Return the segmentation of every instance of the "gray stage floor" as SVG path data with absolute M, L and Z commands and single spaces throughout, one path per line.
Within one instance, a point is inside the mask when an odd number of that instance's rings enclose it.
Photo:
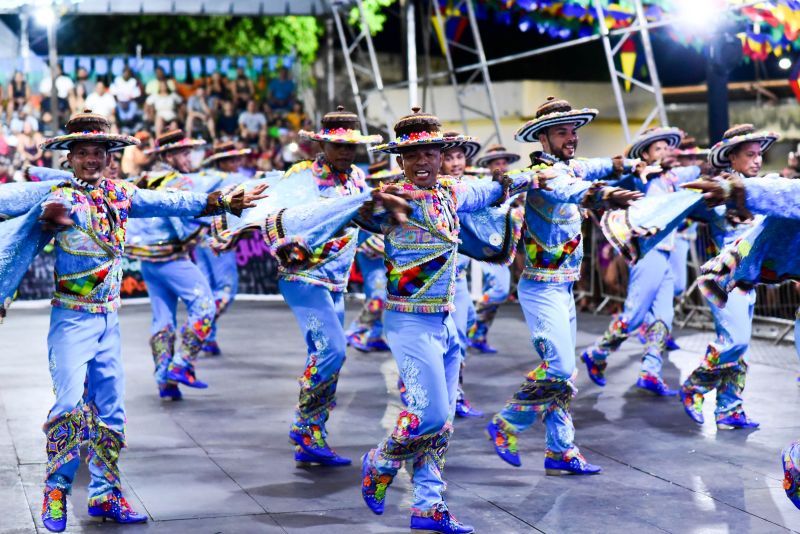
M 757 432 L 717 432 L 712 423 L 698 428 L 684 414 L 677 399 L 655 399 L 634 390 L 640 344 L 629 340 L 611 361 L 607 388 L 592 386 L 581 369 L 574 412 L 578 443 L 589 460 L 604 466 L 604 474 L 594 477 L 545 477 L 542 470 L 543 428 L 538 424 L 519 441 L 524 466 L 515 469 L 498 460 L 483 432 L 487 419 L 458 420 L 447 463 L 448 502 L 458 517 L 484 533 L 546 532 L 551 533 L 746 533 L 800 531 L 800 512 L 784 497 L 779 449 L 800 435 L 800 389 L 795 382 L 798 363 L 792 346 L 755 342 L 746 396 L 749 415 L 763 424 Z M 151 517 L 148 525 L 127 527 L 127 532 L 268 533 L 276 532 L 369 533 L 407 531 L 410 490 L 405 472 L 390 489 L 385 516 L 373 516 L 360 500 L 358 467 L 296 469 L 286 435 L 297 393 L 296 377 L 303 367 L 304 351 L 296 324 L 283 303 L 238 302 L 222 321 L 220 340 L 226 355 L 198 362 L 199 376 L 212 385 L 207 391 L 188 390 L 182 403 L 160 402 L 151 375 L 152 362 L 148 348 L 149 306 L 128 304 L 121 313 L 127 381 L 128 446 L 121 463 L 128 499 Z M 13 309 L 0 330 L 0 533 L 43 531 L 38 517 L 45 458 L 41 427 L 52 399 L 46 356 L 47 310 Z M 338 406 L 330 424 L 330 440 L 339 452 L 356 459 L 386 433 L 399 409 L 395 365 L 389 354 L 368 355 L 351 351 L 340 378 Z M 517 306 L 509 304 L 501 312 L 491 337 L 502 353 L 494 356 L 469 355 L 465 387 L 475 406 L 490 412 L 498 410 L 534 363 L 528 334 Z M 675 387 L 697 364 L 710 332 L 678 331 L 678 339 L 684 349 L 672 354 L 665 366 L 667 381 Z M 114 525 L 95 526 L 85 514 L 87 471 L 83 466 L 71 500 L 69 532 L 116 531 Z M 579 316 L 578 346 L 588 343 L 604 328 L 608 317 Z M 706 418 L 713 420 L 713 400 L 706 403 Z M 353 315 L 356 303 L 349 305 L 348 321 Z

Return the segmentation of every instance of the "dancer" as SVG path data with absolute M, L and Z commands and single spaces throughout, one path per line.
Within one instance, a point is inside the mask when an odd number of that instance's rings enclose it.
M 210 356 L 218 356 L 222 353 L 217 341 L 217 321 L 233 302 L 238 290 L 239 276 L 235 250 L 220 252 L 216 252 L 211 249 L 207 240 L 200 240 L 194 251 L 194 260 L 208 281 L 214 297 L 216 311 L 208 337 L 204 341 L 202 352 Z M 252 153 L 252 148 L 239 149 L 232 141 L 216 144 L 213 154 L 201 162 L 201 166 L 223 177 L 222 185 L 226 188 L 233 187 L 247 178 L 239 172 L 244 165 L 246 156 Z
M 339 373 L 345 359 L 346 339 L 343 327 L 344 315 L 344 294 L 357 246 L 358 228 L 350 226 L 321 246 L 313 251 L 313 256 L 304 267 L 294 268 L 279 263 L 279 289 L 295 317 L 307 346 L 307 358 L 304 372 L 300 380 L 299 400 L 289 434 L 291 442 L 295 444 L 295 459 L 299 466 L 314 463 L 331 466 L 349 465 L 351 460 L 336 453 L 327 443 L 326 423 L 335 404 L 335 396 Z M 319 188 L 319 194 L 326 198 L 344 197 L 360 193 L 367 189 L 364 173 L 353 164 L 358 146 L 379 142 L 380 136 L 362 134 L 357 116 L 340 106 L 323 117 L 320 132 L 301 131 L 300 135 L 320 143 L 322 151 L 315 160 L 296 164 L 287 171 L 283 180 L 292 180 L 302 174 L 311 175 Z
M 361 230 L 369 235 L 359 246 L 356 253 L 355 260 L 362 275 L 365 301 L 357 318 L 353 320 L 346 334 L 348 343 L 353 347 L 362 352 L 388 351 L 389 347 L 383 337 L 383 325 L 382 318 L 385 300 L 386 284 L 386 272 L 384 264 L 384 238 L 382 234 L 374 234 Z M 382 160 L 370 165 L 368 174 L 366 178 L 367 182 L 374 186 L 383 183 L 390 183 L 402 178 L 402 172 L 390 170 L 389 160 Z
M 704 358 L 700 366 L 693 371 L 680 389 L 680 396 L 687 415 L 698 424 L 704 424 L 702 409 L 705 394 L 716 388 L 717 396 L 715 416 L 718 429 L 755 429 L 760 425 L 747 417 L 742 405 L 742 398 L 748 366 L 745 357 L 750 342 L 753 312 L 756 294 L 754 290 L 736 289 L 729 294 L 725 307 L 721 308 L 712 300 L 707 298 L 715 323 L 716 339 L 708 345 Z M 727 169 L 748 179 L 757 175 L 761 168 L 763 154 L 779 138 L 777 134 L 763 131 L 759 132 L 749 123 L 735 126 L 725 132 L 723 139 L 712 147 L 709 157 L 711 164 L 720 169 Z M 719 249 L 732 242 L 749 228 L 748 224 L 732 225 L 729 221 L 746 215 L 741 213 L 726 217 L 723 208 L 718 208 L 710 226 L 713 237 Z
M 41 248 L 55 236 L 56 275 L 48 343 L 48 360 L 56 398 L 45 424 L 47 462 L 42 517 L 44 527 L 53 532 L 65 531 L 67 523 L 67 498 L 80 463 L 79 450 L 84 424 L 83 397 L 86 382 L 91 406 L 87 461 L 90 474 L 88 516 L 123 523 L 147 522 L 147 516 L 133 510 L 122 495 L 118 459 L 121 449 L 125 446 L 124 373 L 120 352 L 120 336 L 117 312 L 120 302 L 121 259 L 125 245 L 126 228 L 129 218 L 159 216 L 191 217 L 212 214 L 224 209 L 238 213 L 261 197 L 259 189 L 247 195 L 240 192 L 223 196 L 218 192 L 207 194 L 153 192 L 138 189 L 128 182 L 105 179 L 102 175 L 111 152 L 139 143 L 133 137 L 109 133 L 110 125 L 106 117 L 87 111 L 72 116 L 66 125 L 67 134 L 47 140 L 42 146 L 44 150 L 69 150 L 67 158 L 73 174 L 50 185 L 45 192 L 32 186 L 17 196 L 28 212 L 4 223 L 0 255 L 9 262 L 0 262 L 0 298 L 5 309 L 27 267 Z M 53 176 L 53 169 L 41 169 L 42 176 Z M 35 176 L 40 170 L 32 167 L 29 172 Z
M 150 345 L 155 367 L 154 375 L 161 399 L 182 400 L 182 394 L 177 384 L 200 389 L 208 388 L 208 384 L 196 378 L 194 363 L 210 332 L 216 311 L 213 294 L 207 279 L 190 258 L 193 248 L 202 238 L 204 227 L 193 219 L 181 220 L 168 217 L 156 217 L 133 222 L 129 229 L 129 244 L 125 254 L 140 260 L 142 277 L 147 286 L 152 313 Z M 205 144 L 204 140 L 187 138 L 181 130 L 174 130 L 157 137 L 155 146 L 150 152 L 157 155 L 158 159 L 152 170 L 138 179 L 138 186 L 153 190 L 196 190 L 200 177 L 188 175 L 191 170 L 191 149 Z M 187 308 L 187 319 L 177 332 L 177 307 L 179 299 Z M 217 176 L 209 181 L 216 186 L 220 181 Z
M 592 121 L 598 112 L 593 109 L 573 109 L 567 101 L 550 97 L 537 110 L 535 118 L 516 131 L 516 140 L 524 142 L 540 142 L 543 150 L 532 155 L 533 169 L 546 169 L 557 177 L 548 183 L 552 190 L 539 189 L 528 191 L 525 206 L 525 234 L 526 266 L 518 287 L 518 298 L 530 330 L 534 348 L 543 362 L 528 374 L 525 382 L 487 426 L 487 431 L 500 458 L 514 466 L 521 466 L 517 445 L 517 435 L 532 426 L 538 415 L 542 416 L 546 428 L 545 473 L 549 475 L 600 473 L 601 467 L 587 463 L 574 442 L 574 429 L 568 405 L 574 395 L 576 318 L 572 287 L 579 276 L 583 252 L 581 237 L 582 208 L 624 206 L 642 194 L 588 181 L 601 177 L 621 174 L 631 162 L 608 159 L 578 161 L 574 159 L 578 143 L 578 129 Z
M 468 333 L 468 346 L 482 353 L 492 354 L 498 351 L 488 343 L 487 336 L 499 308 L 509 297 L 511 281 L 510 266 L 494 264 L 480 263 L 483 276 L 483 292 L 481 297 L 475 305 L 475 320 L 470 326 Z M 488 176 L 496 171 L 504 174 L 508 172 L 510 165 L 520 160 L 520 155 L 507 151 L 503 145 L 495 144 L 489 146 L 482 157 L 478 159 L 476 163 L 479 168 L 486 168 Z
M 649 318 L 649 326 L 646 333 L 646 345 L 636 386 L 657 396 L 674 396 L 678 392 L 669 388 L 662 378 L 663 359 L 667 352 L 666 341 L 671 330 L 674 313 L 673 304 L 675 285 L 670 256 L 673 252 L 675 236 L 671 235 L 662 241 L 656 249 L 649 252 L 631 267 L 627 295 L 623 312 L 612 320 L 606 332 L 589 347 L 584 350 L 581 357 L 593 382 L 602 387 L 606 384 L 605 372 L 609 355 L 617 350 L 623 342 Z M 651 174 L 645 179 L 636 179 L 640 189 L 648 196 L 659 196 L 674 192 L 676 184 L 697 178 L 701 172 L 698 166 L 668 168 L 668 156 L 680 144 L 683 134 L 678 128 L 653 128 L 639 135 L 628 148 L 626 155 L 633 158 L 641 158 L 646 164 L 663 166 L 664 173 L 655 175 Z
M 384 314 L 385 332 L 407 391 L 408 408 L 402 411 L 391 434 L 362 458 L 362 494 L 367 505 L 376 514 L 383 514 L 387 489 L 404 461 L 412 464 L 414 491 L 410 526 L 412 530 L 452 534 L 473 532 L 473 528 L 456 521 L 443 500 L 444 483 L 442 473 L 452 428 L 462 350 L 452 313 L 456 282 L 456 259 L 459 234 L 458 210 L 465 212 L 476 210 L 503 199 L 503 192 L 514 193 L 536 182 L 534 173 L 519 174 L 514 184 L 480 180 L 461 182 L 438 175 L 442 165 L 442 151 L 463 145 L 469 138 L 443 136 L 439 119 L 414 108 L 411 115 L 401 118 L 395 125 L 396 140 L 372 150 L 397 154 L 406 179 L 395 186 L 386 186 L 383 192 L 403 194 L 412 209 L 405 222 L 393 224 L 377 211 L 368 217 L 386 233 L 386 260 L 388 275 L 386 310 Z

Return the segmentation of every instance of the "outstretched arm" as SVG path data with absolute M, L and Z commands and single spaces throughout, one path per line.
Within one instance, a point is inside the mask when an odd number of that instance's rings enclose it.
M 228 212 L 239 216 L 244 209 L 254 207 L 256 201 L 267 196 L 262 194 L 267 188 L 267 184 L 262 184 L 247 192 L 240 186 L 225 195 L 218 191 L 207 194 L 178 191 L 157 191 L 135 188 L 129 215 L 133 217 L 154 217 L 163 216 L 192 217 L 213 215 Z

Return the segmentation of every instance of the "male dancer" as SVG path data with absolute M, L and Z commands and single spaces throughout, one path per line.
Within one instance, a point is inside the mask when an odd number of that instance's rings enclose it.
M 742 406 L 747 368 L 745 356 L 750 341 L 756 293 L 754 289 L 746 290 L 737 288 L 730 293 L 723 309 L 707 298 L 715 323 L 716 339 L 708 345 L 704 358 L 700 366 L 693 371 L 681 388 L 680 395 L 687 415 L 698 424 L 704 424 L 702 409 L 705 394 L 716 388 L 717 394 L 715 417 L 718 430 L 758 428 L 759 424 L 747 417 Z M 720 169 L 725 169 L 746 179 L 757 176 L 762 166 L 763 154 L 779 138 L 777 134 L 763 131 L 759 132 L 750 124 L 735 125 L 724 133 L 723 139 L 712 147 L 709 157 L 711 164 Z M 748 228 L 748 224 L 734 225 L 729 221 L 746 216 L 742 213 L 725 216 L 723 208 L 718 208 L 710 226 L 713 238 L 720 250 L 726 245 L 730 244 Z
M 336 453 L 327 443 L 326 422 L 334 405 L 339 372 L 345 360 L 346 338 L 343 327 L 344 315 L 344 294 L 357 246 L 358 228 L 350 226 L 312 252 L 312 257 L 305 266 L 296 269 L 279 263 L 279 290 L 294 314 L 307 346 L 307 357 L 305 369 L 300 381 L 299 400 L 289 434 L 291 442 L 295 444 L 295 459 L 298 464 L 317 463 L 330 466 L 350 465 L 351 460 Z M 319 188 L 320 196 L 327 198 L 343 197 L 360 193 L 367 189 L 364 173 L 353 164 L 358 146 L 379 142 L 381 137 L 362 134 L 357 116 L 340 106 L 323 117 L 320 132 L 301 131 L 300 135 L 320 143 L 322 151 L 315 160 L 296 164 L 287 171 L 282 180 L 291 180 L 302 173 L 311 175 Z
M 483 293 L 475 306 L 475 320 L 470 326 L 468 334 L 468 346 L 483 353 L 493 354 L 498 351 L 488 343 L 487 336 L 499 308 L 508 298 L 511 284 L 511 272 L 509 266 L 496 264 L 481 263 L 481 269 L 483 273 Z M 507 151 L 503 145 L 495 144 L 489 146 L 482 157 L 478 159 L 476 163 L 479 168 L 486 168 L 491 176 L 495 171 L 505 174 L 509 171 L 509 166 L 520 159 L 520 155 Z
M 219 356 L 221 352 L 216 338 L 217 334 L 217 322 L 219 318 L 233 302 L 237 294 L 239 278 L 235 250 L 219 252 L 212 251 L 207 240 L 201 240 L 194 250 L 194 260 L 208 281 L 213 293 L 216 311 L 209 334 L 204 343 L 202 350 L 205 354 L 212 356 Z M 233 187 L 247 178 L 238 172 L 244 166 L 246 156 L 253 152 L 251 148 L 238 149 L 233 142 L 225 142 L 216 145 L 213 154 L 202 161 L 201 166 L 216 174 L 223 177 L 222 185 L 226 188 Z
M 666 344 L 674 316 L 673 301 L 675 286 L 670 256 L 674 247 L 675 236 L 671 235 L 631 267 L 627 296 L 623 312 L 612 320 L 606 332 L 590 347 L 585 350 L 581 357 L 587 367 L 591 380 L 600 386 L 606 385 L 605 372 L 608 356 L 618 348 L 649 316 L 650 322 L 646 335 L 645 353 L 642 358 L 641 371 L 635 386 L 658 396 L 674 396 L 678 392 L 669 388 L 662 378 L 662 363 L 667 351 Z M 670 153 L 680 144 L 683 134 L 678 128 L 653 128 L 639 135 L 628 148 L 626 155 L 632 158 L 640 158 L 648 165 L 666 165 L 669 158 L 674 160 Z M 632 188 L 640 190 L 649 196 L 664 195 L 674 191 L 677 183 L 697 178 L 701 172 L 698 166 L 666 168 L 664 173 L 644 179 L 634 178 L 635 184 Z
M 522 465 L 517 448 L 517 435 L 533 425 L 538 415 L 542 415 L 546 429 L 545 474 L 598 474 L 602 469 L 587 462 L 574 444 L 574 429 L 568 405 L 574 395 L 576 318 L 572 287 L 579 277 L 582 257 L 581 206 L 589 208 L 627 205 L 642 194 L 590 182 L 589 180 L 623 172 L 627 162 L 616 159 L 578 161 L 574 159 L 578 143 L 578 129 L 592 121 L 598 112 L 593 109 L 573 109 L 567 101 L 550 97 L 537 110 L 536 117 L 518 129 L 515 138 L 521 142 L 541 142 L 543 151 L 532 154 L 533 169 L 546 169 L 556 177 L 548 184 L 552 190 L 538 189 L 527 192 L 525 208 L 525 236 L 526 266 L 518 287 L 518 297 L 531 333 L 533 345 L 543 362 L 527 375 L 526 381 L 488 425 L 487 431 L 500 458 L 514 466 Z
M 20 195 L 20 200 L 30 203 L 28 214 L 3 224 L 11 231 L 10 248 L 0 252 L 10 263 L 0 262 L 0 281 L 17 283 L 38 249 L 35 245 L 28 249 L 34 253 L 24 258 L 14 256 L 24 249 L 23 243 L 44 245 L 55 235 L 56 275 L 48 345 L 48 359 L 56 399 L 45 424 L 47 463 L 42 516 L 44 527 L 53 532 L 65 531 L 67 521 L 67 499 L 79 465 L 79 450 L 84 424 L 83 398 L 85 382 L 93 416 L 90 421 L 88 462 L 90 475 L 88 516 L 123 523 L 147 522 L 147 516 L 134 511 L 122 496 L 118 457 L 124 445 L 124 372 L 120 352 L 120 337 L 117 310 L 120 304 L 121 259 L 125 245 L 126 226 L 130 217 L 170 216 L 191 217 L 217 213 L 223 209 L 238 213 L 258 199 L 263 188 L 247 195 L 240 192 L 223 196 L 218 192 L 202 194 L 140 190 L 128 182 L 105 179 L 103 174 L 110 152 L 138 143 L 130 136 L 111 134 L 108 119 L 87 110 L 72 117 L 66 125 L 67 134 L 47 140 L 41 147 L 46 150 L 67 150 L 72 173 L 37 201 L 30 195 Z M 45 230 L 36 222 L 39 217 L 45 222 Z M 42 169 L 44 175 L 53 171 Z
M 194 364 L 210 332 L 216 311 L 213 294 L 208 282 L 199 268 L 189 258 L 195 244 L 201 239 L 203 228 L 198 222 L 190 220 L 181 221 L 167 217 L 156 217 L 131 224 L 129 244 L 125 254 L 141 260 L 141 275 L 147 286 L 152 312 L 150 345 L 155 366 L 155 378 L 161 398 L 175 400 L 183 399 L 178 383 L 191 387 L 202 389 L 209 387 L 206 383 L 197 379 Z M 204 145 L 205 141 L 188 139 L 180 129 L 161 134 L 157 139 L 155 147 L 150 151 L 160 158 L 152 170 L 146 173 L 138 180 L 139 186 L 154 190 L 172 189 L 191 190 L 195 188 L 194 179 L 187 174 L 191 171 L 191 149 Z M 180 342 L 176 351 L 177 307 L 179 299 L 187 307 L 187 320 L 180 329 Z
M 439 176 L 443 150 L 456 147 L 469 140 L 462 137 L 444 137 L 438 118 L 414 108 L 413 114 L 402 118 L 395 124 L 396 140 L 374 148 L 375 151 L 395 153 L 406 178 L 396 186 L 385 186 L 384 192 L 400 194 L 408 200 L 411 210 L 406 221 L 393 223 L 378 210 L 365 217 L 386 233 L 387 297 L 384 319 L 385 332 L 407 390 L 408 408 L 400 413 L 394 431 L 362 458 L 362 495 L 367 505 L 375 514 L 383 514 L 386 491 L 404 461 L 412 463 L 414 491 L 410 526 L 412 530 L 448 534 L 468 534 L 474 529 L 457 521 L 449 511 L 443 499 L 442 469 L 451 434 L 462 349 L 453 318 L 459 224 L 458 211 L 473 211 L 503 200 L 503 193 L 514 193 L 537 182 L 533 173 L 518 176 L 514 185 L 508 180 L 503 185 L 489 180 L 462 182 Z

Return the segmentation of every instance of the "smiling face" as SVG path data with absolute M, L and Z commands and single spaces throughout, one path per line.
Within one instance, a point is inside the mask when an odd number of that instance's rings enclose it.
M 457 148 L 453 148 L 442 152 L 442 159 L 441 172 L 443 175 L 447 175 L 455 177 L 460 177 L 464 174 L 466 166 L 466 156 L 463 148 L 459 147 Z
M 173 150 L 166 152 L 163 156 L 164 161 L 169 165 L 180 172 L 187 173 L 191 171 L 191 150 L 188 148 L 183 148 L 181 149 Z
M 322 146 L 325 157 L 334 169 L 339 172 L 345 172 L 349 169 L 355 160 L 357 145 L 353 144 L 341 143 L 324 142 Z
M 244 163 L 244 157 L 240 156 L 235 157 L 231 157 L 223 159 L 218 161 L 218 167 L 221 171 L 229 173 L 233 173 L 238 171 L 242 167 Z
M 409 148 L 403 151 L 401 155 L 397 157 L 397 163 L 403 170 L 405 177 L 418 187 L 427 188 L 433 187 L 436 183 L 438 178 L 438 172 L 442 165 L 442 153 L 440 145 L 423 145 L 418 147 Z
M 748 142 L 740 145 L 731 151 L 729 157 L 731 168 L 735 171 L 740 173 L 746 177 L 753 177 L 757 176 L 761 169 L 763 161 L 761 146 L 760 142 Z
M 642 160 L 647 164 L 659 162 L 671 152 L 671 148 L 667 142 L 663 140 L 652 142 L 642 153 Z
M 557 157 L 563 161 L 567 161 L 575 157 L 579 139 L 577 132 L 578 128 L 576 123 L 567 123 L 550 127 L 543 132 L 539 134 L 539 140 L 545 152 Z
M 103 172 L 108 163 L 108 156 L 107 147 L 104 143 L 82 142 L 78 142 L 71 147 L 67 157 L 69 164 L 77 178 L 91 184 L 95 183 L 103 177 Z

